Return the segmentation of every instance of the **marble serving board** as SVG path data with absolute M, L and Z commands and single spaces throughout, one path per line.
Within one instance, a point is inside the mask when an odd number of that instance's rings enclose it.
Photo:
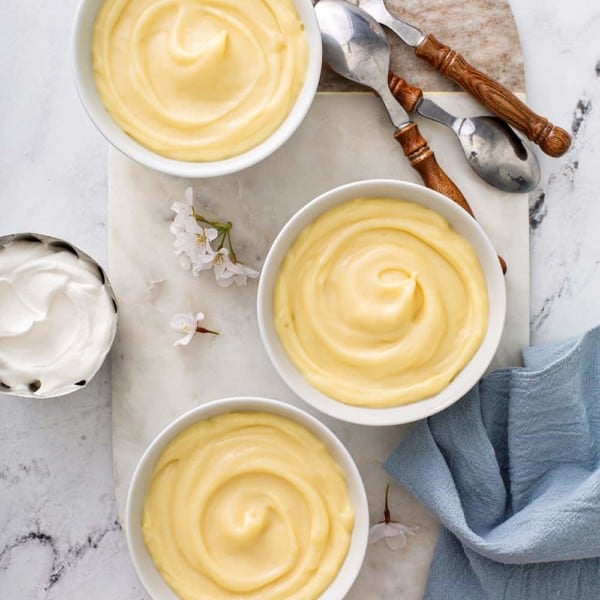
M 119 513 L 123 516 L 128 485 L 135 465 L 147 445 L 171 420 L 198 404 L 222 397 L 241 395 L 265 396 L 287 401 L 319 416 L 346 444 L 357 463 L 367 488 L 372 522 L 382 519 L 384 489 L 388 478 L 380 465 L 408 430 L 409 426 L 373 428 L 343 423 L 318 414 L 289 391 L 270 364 L 260 340 L 255 313 L 256 281 L 243 288 L 219 288 L 210 271 L 196 278 L 180 268 L 169 229 L 172 202 L 182 199 L 187 186 L 194 187 L 197 211 L 210 218 L 234 221 L 232 234 L 239 260 L 259 269 L 272 240 L 289 217 L 312 198 L 335 186 L 359 179 L 382 177 L 419 181 L 393 137 L 393 130 L 377 98 L 365 93 L 319 94 L 306 120 L 292 139 L 266 161 L 241 173 L 220 178 L 192 181 L 170 177 L 144 168 L 113 150 L 109 161 L 109 273 L 120 307 L 120 324 L 112 356 L 114 470 Z M 529 342 L 529 240 L 527 195 L 507 195 L 485 185 L 472 173 L 452 132 L 441 126 L 422 120 L 419 124 L 443 167 L 460 186 L 486 231 L 507 262 L 508 311 L 506 328 L 494 366 L 518 364 L 521 348 Z M 416 599 L 422 595 L 438 529 L 435 519 L 404 490 L 392 485 L 390 500 L 393 518 L 420 529 L 403 551 L 392 552 L 382 543 L 370 547 L 361 574 L 348 598 L 355 600 Z M 188 347 L 172 347 L 177 334 L 168 327 L 173 313 L 205 311 L 205 326 L 220 331 L 220 336 L 197 336 Z M 477 104 L 461 92 L 428 94 L 449 111 L 460 114 L 481 114 Z

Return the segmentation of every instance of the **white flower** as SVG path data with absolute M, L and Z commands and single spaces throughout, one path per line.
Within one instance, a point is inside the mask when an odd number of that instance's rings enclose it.
M 242 285 L 246 285 L 248 278 L 253 279 L 258 278 L 259 274 L 257 270 L 237 262 L 236 266 L 239 271 L 238 275 L 234 278 L 236 285 L 240 286 Z
M 195 315 L 192 313 L 183 313 L 174 315 L 171 319 L 170 324 L 171 328 L 184 335 L 183 337 L 175 341 L 173 345 L 175 346 L 182 345 L 188 345 L 196 333 L 199 324 L 205 317 L 204 313 L 200 312 Z
M 179 258 L 180 262 L 180 266 L 186 271 L 190 271 L 192 267 L 192 263 L 190 257 L 184 254 L 181 254 Z
M 229 252 L 234 257 L 229 234 L 231 223 L 213 223 L 205 221 L 194 212 L 193 205 L 193 188 L 186 188 L 184 201 L 172 203 L 171 210 L 176 214 L 170 226 L 170 230 L 175 237 L 174 245 L 175 253 L 179 258 L 183 270 L 191 270 L 196 277 L 202 271 L 214 268 L 216 282 L 223 287 L 227 287 L 235 282 L 237 286 L 245 285 L 248 278 L 255 278 L 259 276 L 257 271 L 232 259 Z M 218 239 L 223 247 L 215 251 L 212 244 Z M 224 247 L 225 242 L 229 242 L 229 248 Z M 200 222 L 207 226 L 202 226 Z
M 187 270 L 192 270 L 196 276 L 200 271 L 211 269 L 215 252 L 211 244 L 218 236 L 217 230 L 210 227 L 203 227 L 198 224 L 193 209 L 193 194 L 192 189 L 188 188 L 185 193 L 185 202 L 174 202 L 171 208 L 176 214 L 170 226 L 170 230 L 175 236 L 174 246 L 176 255 L 180 256 L 181 267 Z
M 398 550 L 405 547 L 407 543 L 407 536 L 415 536 L 417 528 L 408 527 L 400 523 L 391 521 L 387 523 L 383 521 L 372 526 L 369 533 L 369 544 L 375 543 L 383 539 L 390 550 Z
M 213 261 L 213 266 L 216 280 L 218 284 L 223 287 L 229 287 L 234 281 L 238 287 L 246 284 L 248 278 L 257 278 L 259 273 L 255 270 L 240 263 L 232 261 L 229 255 L 229 250 L 224 247 L 219 250 L 215 255 Z
M 187 220 L 181 219 L 178 223 L 177 220 L 182 213 L 176 216 L 171 225 L 170 230 L 175 236 L 174 246 L 176 255 L 185 254 L 190 254 L 187 250 L 190 247 L 195 243 L 195 237 L 201 228 L 192 216 Z
M 194 224 L 196 224 L 196 220 L 192 213 L 188 214 L 181 212 L 176 214 L 170 226 L 170 231 L 176 238 L 180 235 L 192 229 Z
M 191 252 L 190 256 L 192 261 L 192 272 L 197 275 L 201 271 L 212 268 L 215 255 L 215 252 L 211 244 L 218 236 L 218 231 L 213 228 L 204 228 L 203 232 L 196 235 L 195 245 Z
M 171 210 L 178 214 L 181 213 L 192 215 L 193 213 L 193 191 L 191 187 L 188 187 L 184 194 L 185 202 L 176 202 L 171 206 Z
M 228 287 L 233 283 L 235 275 L 237 275 L 234 264 L 229 257 L 229 250 L 226 248 L 221 248 L 215 255 L 213 261 L 213 267 L 217 283 L 223 287 Z
M 185 202 L 176 202 L 171 206 L 171 210 L 176 213 L 173 221 L 170 227 L 170 231 L 176 236 L 180 233 L 191 230 L 192 224 L 196 224 L 193 208 L 193 193 L 191 188 L 188 188 L 185 193 Z
M 373 544 L 383 539 L 390 550 L 398 550 L 405 547 L 407 543 L 407 536 L 412 536 L 416 534 L 418 527 L 411 528 L 393 520 L 392 520 L 389 508 L 389 498 L 390 484 L 388 483 L 385 490 L 384 511 L 384 519 L 370 528 L 368 543 Z
M 192 270 L 196 275 L 201 271 L 212 268 L 215 252 L 210 243 L 217 238 L 218 234 L 217 230 L 213 228 L 204 228 L 195 223 L 189 225 L 187 230 L 176 235 L 174 246 L 176 254 L 187 256 L 190 261 Z

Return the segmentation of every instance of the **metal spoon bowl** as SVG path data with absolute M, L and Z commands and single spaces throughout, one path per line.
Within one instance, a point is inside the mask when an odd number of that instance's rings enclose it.
M 390 56 L 390 49 L 386 36 L 379 24 L 366 12 L 347 2 L 339 0 L 321 0 L 315 8 L 322 37 L 324 59 L 332 69 L 348 79 L 364 85 L 376 91 L 385 106 L 389 116 L 396 129 L 394 136 L 401 146 L 412 167 L 420 174 L 425 185 L 445 195 L 475 218 L 470 205 L 460 190 L 437 163 L 433 152 L 418 130 L 418 126 L 409 119 L 406 111 L 393 95 L 388 83 Z M 505 261 L 498 255 L 499 262 L 503 272 L 507 269 Z
M 468 163 L 481 179 L 490 185 L 502 191 L 513 193 L 526 193 L 532 191 L 538 185 L 540 178 L 540 166 L 535 154 L 508 125 L 505 121 L 497 117 L 487 116 L 465 117 L 454 117 L 431 100 L 424 98 L 415 110 L 421 115 L 446 125 L 457 135 Z
M 505 192 L 522 193 L 530 191 L 536 187 L 540 178 L 539 164 L 535 155 L 521 140 L 504 121 L 496 117 L 459 118 L 452 116 L 431 100 L 423 99 L 410 109 L 450 127 L 458 137 L 468 162 L 480 178 L 492 186 Z M 392 115 L 400 106 L 395 102 L 387 83 L 390 55 L 390 47 L 383 31 L 373 18 L 351 3 L 340 0 L 320 0 L 315 7 L 322 35 L 324 59 L 332 69 L 346 78 L 373 89 L 378 93 Z

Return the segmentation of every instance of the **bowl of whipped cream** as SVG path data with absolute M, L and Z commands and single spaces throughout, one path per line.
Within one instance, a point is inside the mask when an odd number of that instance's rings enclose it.
M 0 236 L 0 393 L 32 398 L 48 398 L 64 395 L 85 387 L 102 365 L 112 345 L 115 336 L 118 318 L 117 303 L 105 272 L 94 259 L 66 241 L 46 235 L 23 233 Z
M 164 2 L 149 0 L 81 0 L 75 21 L 73 43 L 74 78 L 81 101 L 92 121 L 111 144 L 129 157 L 150 168 L 177 176 L 192 177 L 214 177 L 240 171 L 264 159 L 276 150 L 293 134 L 309 110 L 317 90 L 321 68 L 321 37 L 311 0 L 246 0 L 238 2 L 223 0 L 171 0 Z

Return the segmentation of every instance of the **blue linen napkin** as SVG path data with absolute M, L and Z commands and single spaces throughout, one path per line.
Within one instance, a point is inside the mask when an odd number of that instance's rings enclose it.
M 600 330 L 599 326 L 578 339 L 553 345 L 528 348 L 524 353 L 524 367 L 503 369 L 491 374 L 452 407 L 418 424 L 386 461 L 384 469 L 434 513 L 444 526 L 435 552 L 425 594 L 427 600 L 547 600 L 600 600 Z

